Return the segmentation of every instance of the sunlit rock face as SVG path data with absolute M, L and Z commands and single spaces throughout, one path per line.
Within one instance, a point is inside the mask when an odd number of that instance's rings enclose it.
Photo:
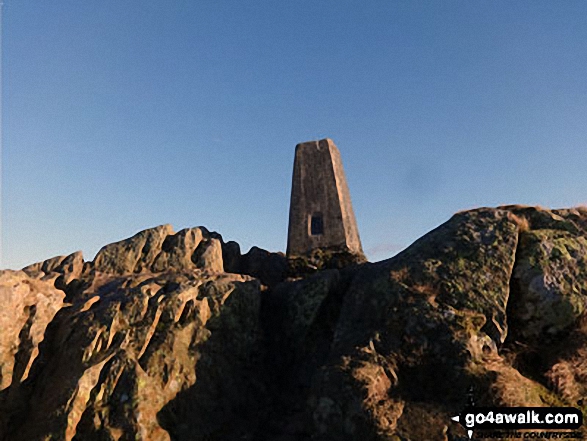
M 80 253 L 53 258 L 18 271 L 0 271 L 0 440 L 262 440 L 462 440 L 468 436 L 451 418 L 473 399 L 476 405 L 516 406 L 583 405 L 587 389 L 587 319 L 585 313 L 587 269 L 587 211 L 580 209 L 550 210 L 533 207 L 509 206 L 460 212 L 395 257 L 378 263 L 340 260 L 331 266 L 328 250 L 313 253 L 312 262 L 301 263 L 255 247 L 243 255 L 236 242 L 224 242 L 221 236 L 200 226 L 175 233 L 170 226 L 159 226 L 103 248 L 93 261 L 85 262 Z
M 38 354 L 39 344 L 44 338 L 46 327 L 53 319 L 55 315 L 63 306 L 64 293 L 54 287 L 55 275 L 44 280 L 30 278 L 24 271 L 8 271 L 0 271 L 0 299 L 2 303 L 0 309 L 0 390 L 4 390 L 10 386 L 19 384 L 28 377 L 30 369 Z

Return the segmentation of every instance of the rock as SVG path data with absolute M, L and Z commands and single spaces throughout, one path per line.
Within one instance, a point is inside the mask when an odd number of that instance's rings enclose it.
M 176 276 L 156 276 L 141 281 L 134 275 L 114 279 L 107 289 L 97 293 L 89 300 L 61 310 L 54 319 L 29 378 L 33 388 L 20 388 L 11 394 L 24 396 L 29 405 L 25 413 L 3 412 L 10 420 L 3 420 L 4 434 L 10 440 L 55 439 L 96 439 L 105 437 L 130 436 L 134 439 L 169 440 L 170 434 L 201 441 L 216 433 L 238 434 L 263 401 L 263 390 L 259 386 L 260 327 L 259 318 L 260 303 L 259 284 L 250 278 L 237 275 Z
M 101 249 L 96 256 L 93 263 L 93 271 L 118 275 L 124 275 L 132 273 L 174 271 L 186 271 L 205 268 L 214 272 L 223 272 L 221 236 L 216 233 L 212 233 L 202 227 L 186 229 L 174 234 L 170 225 L 165 225 L 142 231 L 128 239 L 108 245 Z
M 42 262 L 38 262 L 27 266 L 22 269 L 25 273 L 31 276 L 39 276 L 39 273 L 45 274 L 53 271 L 57 267 L 58 267 L 65 258 L 65 256 L 56 256 Z
M 279 252 L 270 252 L 254 246 L 243 256 L 238 242 L 230 241 L 226 243 L 222 243 L 222 257 L 224 265 L 224 270 L 227 272 L 249 275 L 258 279 L 264 284 L 268 286 L 275 286 L 286 278 L 288 274 L 287 265 L 287 260 L 284 254 Z
M 204 237 L 201 228 L 191 228 L 182 230 L 174 235 L 168 235 L 163 242 L 160 251 L 151 267 L 152 271 L 157 272 L 168 270 L 172 268 L 179 271 L 193 269 L 194 263 L 192 260 L 192 256 Z
M 238 243 L 234 241 L 229 241 L 229 242 L 222 244 L 222 257 L 225 271 L 232 273 L 240 273 L 241 252 L 240 247 Z
M 283 253 L 272 253 L 254 246 L 246 254 L 242 256 L 239 267 L 241 273 L 249 275 L 258 278 L 265 284 L 271 286 L 275 285 L 285 279 L 287 272 L 287 261 Z
M 2 304 L 0 311 L 0 372 L 0 390 L 19 383 L 27 378 L 31 367 L 37 356 L 39 343 L 43 341 L 45 330 L 57 312 L 63 305 L 64 293 L 53 287 L 53 283 L 32 278 L 22 271 L 14 271 L 6 270 L 0 272 L 0 297 Z
M 208 240 L 202 241 L 196 249 L 192 258 L 197 268 L 206 269 L 213 272 L 223 272 L 222 248 L 221 241 L 215 238 L 211 238 Z
M 164 225 L 154 228 L 142 231 L 130 238 L 103 247 L 97 254 L 94 260 L 93 264 L 95 271 L 112 274 L 121 275 L 142 271 L 151 267 L 159 253 L 166 238 L 174 233 L 171 225 Z
M 218 234 L 199 227 L 173 233 L 170 227 L 157 227 L 103 248 L 93 262 L 82 263 L 81 256 L 59 257 L 27 267 L 25 272 L 0 272 L 0 297 L 4 303 L 0 339 L 0 439 L 6 441 L 45 439 L 77 439 L 208 440 L 245 439 L 342 441 L 425 440 L 436 441 L 468 439 L 464 429 L 450 419 L 474 399 L 476 406 L 578 406 L 587 411 L 583 398 L 587 391 L 587 314 L 585 310 L 587 270 L 587 209 L 548 210 L 537 207 L 508 206 L 460 212 L 391 259 L 376 263 L 339 258 L 323 250 L 298 268 L 282 255 L 255 248 L 242 256 L 237 242 L 224 243 Z
M 556 350 L 555 354 L 548 354 L 551 348 L 547 348 L 546 352 L 550 357 L 550 363 L 539 363 L 545 367 L 544 377 L 551 388 L 566 402 L 579 407 L 584 411 L 587 405 L 585 398 L 587 395 L 587 316 L 584 314 L 579 321 L 578 325 L 568 336 L 566 345 L 555 344 Z M 545 351 L 543 346 L 543 356 Z
M 83 256 L 80 250 L 67 256 L 57 256 L 50 259 L 27 266 L 21 270 L 31 277 L 49 279 L 53 278 L 56 274 L 62 276 L 60 282 L 67 284 L 72 280 L 81 276 L 84 266 Z
M 320 270 L 335 269 L 340 269 L 368 262 L 362 253 L 357 253 L 351 252 L 344 248 L 334 247 L 329 248 L 319 248 L 315 249 L 303 256 L 291 257 L 287 259 L 287 270 L 288 276 L 295 278 L 312 274 Z
M 481 209 L 455 215 L 451 220 L 429 233 L 393 259 L 364 266 L 358 270 L 343 298 L 340 314 L 335 328 L 328 363 L 317 375 L 312 396 L 314 421 L 320 415 L 320 432 L 330 435 L 324 439 L 354 439 L 361 437 L 391 436 L 402 423 L 401 410 L 406 402 L 430 401 L 442 396 L 446 407 L 457 410 L 466 403 L 460 401 L 470 379 L 465 373 L 466 366 L 481 360 L 479 351 L 471 351 L 471 339 L 488 339 L 498 345 L 505 339 L 507 327 L 506 314 L 510 278 L 514 263 L 519 229 L 506 210 Z M 400 396 L 403 400 L 384 402 L 381 409 L 378 401 L 369 399 L 371 388 L 379 388 L 377 376 L 363 377 L 365 369 L 370 372 L 386 372 L 390 387 L 384 395 L 389 397 Z M 326 399 L 337 404 L 327 418 L 319 407 Z M 384 420 L 373 419 L 373 415 L 386 415 Z M 426 417 L 436 417 L 437 410 Z
M 281 345 L 285 344 L 288 352 L 294 354 L 300 351 L 311 329 L 312 325 L 316 323 L 319 314 L 329 296 L 336 296 L 342 289 L 341 273 L 336 270 L 327 270 L 302 280 L 277 286 L 271 294 L 273 304 L 282 306 L 282 311 L 273 311 L 280 325 L 279 334 L 282 340 Z
M 575 324 L 584 311 L 587 297 L 587 281 L 585 274 L 587 267 L 587 239 L 584 226 L 577 222 L 578 212 L 559 211 L 563 216 L 555 213 L 531 210 L 526 216 L 530 219 L 532 230 L 521 233 L 521 242 L 511 283 L 516 293 L 510 305 L 510 320 L 515 328 L 516 338 L 521 341 L 536 343 L 540 340 L 552 338 Z

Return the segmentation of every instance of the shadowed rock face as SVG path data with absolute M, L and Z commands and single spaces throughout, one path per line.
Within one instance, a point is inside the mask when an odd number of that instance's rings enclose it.
M 242 256 L 239 245 L 201 227 L 174 232 L 167 226 L 154 228 L 103 248 L 92 262 L 84 262 L 80 253 L 47 260 L 18 271 L 0 271 L 0 386 L 0 441 L 61 439 L 68 440 L 383 440 L 406 441 L 467 439 L 463 429 L 451 420 L 469 401 L 470 390 L 477 405 L 520 406 L 573 405 L 587 396 L 587 320 L 584 309 L 587 290 L 587 212 L 579 209 L 549 210 L 531 207 L 508 206 L 460 212 L 392 259 L 376 263 L 337 264 L 334 268 L 298 272 L 282 255 L 254 248 Z

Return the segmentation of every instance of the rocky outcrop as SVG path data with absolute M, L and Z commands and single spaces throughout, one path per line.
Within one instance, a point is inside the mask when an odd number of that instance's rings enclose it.
M 282 381 L 281 388 L 301 390 L 296 404 L 284 404 L 282 430 L 296 420 L 304 429 L 289 435 L 324 440 L 423 440 L 465 439 L 464 430 L 449 419 L 467 405 L 471 390 L 478 405 L 521 406 L 576 405 L 587 385 L 587 369 L 582 361 L 587 347 L 584 343 L 568 345 L 563 351 L 559 342 L 580 326 L 587 290 L 580 283 L 586 279 L 587 269 L 583 264 L 586 212 L 579 210 L 552 211 L 527 207 L 503 207 L 499 209 L 481 209 L 460 213 L 390 260 L 340 270 L 321 271 L 302 281 L 281 285 L 273 293 L 277 316 L 274 321 L 276 343 L 271 352 L 284 358 L 275 369 L 283 372 L 274 381 Z M 526 296 L 535 297 L 527 278 L 529 261 L 543 263 L 534 269 L 533 275 L 543 277 L 557 270 L 560 277 L 555 293 L 564 299 L 574 295 L 577 306 L 566 315 L 527 306 Z M 531 238 L 535 237 L 564 238 L 567 253 L 562 267 L 555 246 L 535 246 Z M 305 415 L 291 413 L 300 403 L 305 403 Z M 545 309 L 552 309 L 552 295 L 542 299 Z M 550 335 L 552 342 L 545 355 L 544 335 Z
M 143 231 L 128 239 L 107 245 L 100 250 L 95 257 L 93 266 L 96 271 L 107 273 L 120 275 L 137 272 L 151 267 L 161 251 L 163 243 L 167 237 L 173 234 L 172 225 L 163 225 L 158 227 Z
M 404 427 L 416 412 L 428 428 L 427 439 L 440 439 L 443 429 L 450 421 L 449 415 L 464 407 L 467 388 L 473 377 L 465 371 L 475 364 L 481 364 L 485 355 L 497 355 L 497 349 L 505 339 L 507 331 L 506 314 L 510 278 L 514 263 L 519 229 L 509 212 L 487 209 L 458 214 L 448 222 L 422 238 L 395 258 L 355 269 L 350 283 L 342 295 L 338 294 L 339 317 L 330 321 L 330 344 L 324 364 L 314 374 L 307 394 L 313 427 L 322 439 L 386 439 L 396 433 L 412 430 Z M 433 403 L 441 396 L 443 404 L 422 410 L 417 403 Z M 310 297 L 306 303 L 315 301 L 310 289 L 302 295 Z M 410 439 L 422 439 L 418 433 L 409 433 Z M 293 294 L 289 301 L 301 302 Z M 443 424 L 432 424 L 436 420 L 443 420 Z
M 585 215 L 577 210 L 560 210 L 550 211 L 531 208 L 514 210 L 517 214 L 527 219 L 529 224 L 528 230 L 521 233 L 521 242 L 512 284 L 517 294 L 511 304 L 510 320 L 516 327 L 516 338 L 535 342 L 553 337 L 572 326 L 583 313 L 585 308 L 585 293 L 587 293 L 587 280 L 585 276 L 587 268 L 587 228 L 581 221 Z
M 288 258 L 288 275 L 295 276 L 304 276 L 312 274 L 318 271 L 333 269 L 342 269 L 350 266 L 362 264 L 368 262 L 362 253 L 351 252 L 344 248 L 340 247 L 330 247 L 328 248 L 319 248 L 311 251 L 303 255 Z
M 191 439 L 202 439 L 222 433 L 239 434 L 243 429 L 235 420 L 247 421 L 241 409 L 253 412 L 263 403 L 264 395 L 258 378 L 261 352 L 259 318 L 260 305 L 259 284 L 250 278 L 237 275 L 209 275 L 193 274 L 132 275 L 112 279 L 97 291 L 87 293 L 88 300 L 61 309 L 50 325 L 26 384 L 10 386 L 5 392 L 3 405 L 11 409 L 1 417 L 4 438 L 17 440 L 54 439 L 115 439 L 120 436 L 149 440 L 170 440 L 170 434 L 190 434 Z M 9 401 L 27 404 L 22 409 L 13 409 Z M 188 409 L 197 410 L 194 415 L 188 414 Z
M 103 248 L 92 262 L 84 262 L 80 254 L 56 258 L 27 267 L 21 272 L 0 272 L 0 298 L 3 304 L 0 340 L 0 441 L 57 439 L 74 440 L 130 439 L 153 440 L 383 440 L 404 441 L 468 439 L 463 429 L 450 419 L 474 399 L 477 405 L 516 406 L 573 405 L 586 410 L 587 378 L 587 316 L 585 309 L 587 290 L 587 211 L 581 209 L 549 210 L 533 207 L 508 206 L 460 212 L 392 259 L 376 263 L 330 258 L 328 249 L 302 265 L 255 247 L 242 256 L 239 246 L 200 226 L 174 233 L 168 225 L 155 228 Z
M 81 276 L 84 269 L 84 259 L 80 250 L 67 256 L 57 256 L 50 259 L 27 266 L 21 270 L 31 277 L 46 280 L 53 279 L 56 275 L 59 279 L 57 285 L 65 286 L 73 280 Z
M 105 246 L 97 254 L 93 262 L 93 270 L 97 272 L 120 275 L 149 271 L 160 272 L 169 270 L 180 271 L 189 271 L 196 268 L 219 272 L 223 271 L 221 242 L 217 233 L 211 233 L 203 227 L 185 229 L 175 234 L 170 225 L 164 225 L 143 231 L 128 239 Z
M 20 383 L 28 377 L 32 365 L 37 357 L 39 344 L 43 340 L 46 328 L 63 305 L 64 293 L 54 287 L 51 280 L 47 281 L 33 279 L 22 271 L 0 271 L 0 298 L 1 302 L 0 315 L 0 391 Z

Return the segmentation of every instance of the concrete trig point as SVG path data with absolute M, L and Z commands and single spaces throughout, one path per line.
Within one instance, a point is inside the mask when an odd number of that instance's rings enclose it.
M 296 145 L 291 197 L 287 252 L 288 257 L 303 256 L 318 248 L 327 248 L 359 254 L 363 254 L 357 226 L 339 151 L 331 139 L 325 139 L 318 141 L 311 141 Z

